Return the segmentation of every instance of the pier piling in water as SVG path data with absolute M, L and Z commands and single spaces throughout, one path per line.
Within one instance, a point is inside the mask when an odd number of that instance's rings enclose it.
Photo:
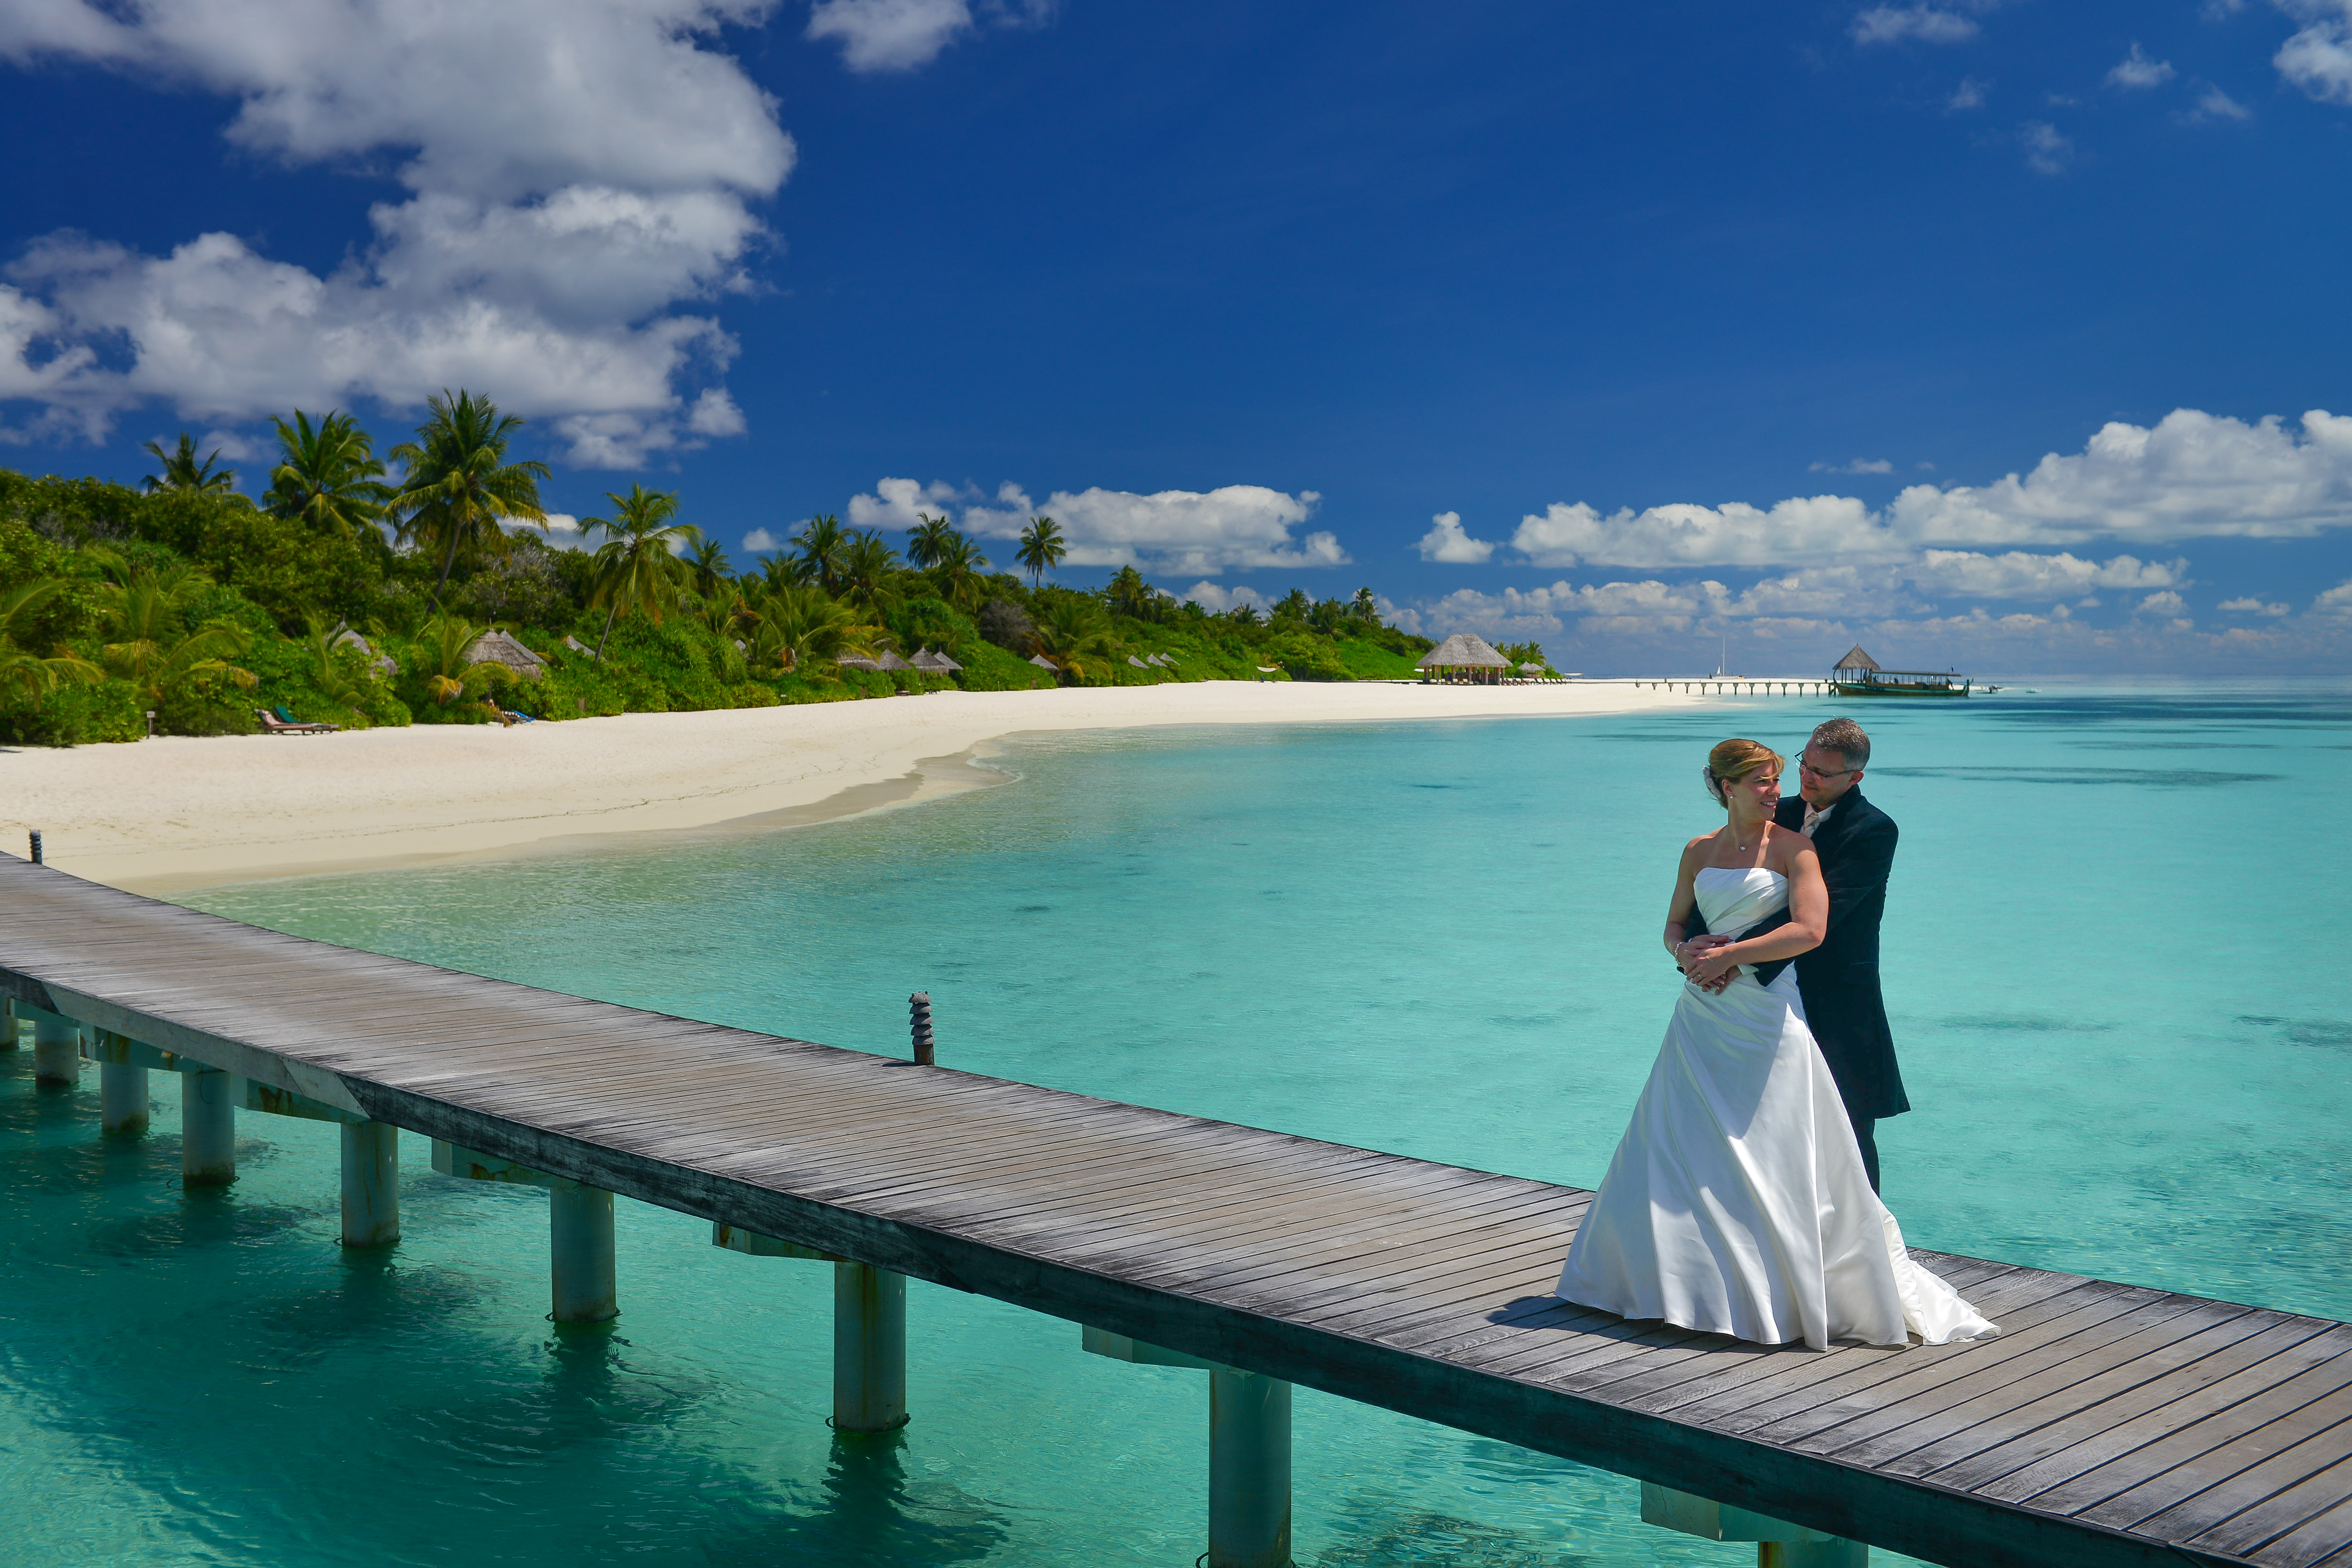
M 236 1179 L 235 1154 L 235 1112 L 243 1089 L 234 1074 L 192 1064 L 183 1068 L 182 1121 L 184 1184 L 188 1186 L 226 1186 Z
M 111 1062 L 100 1062 L 101 1129 L 105 1133 L 128 1136 L 144 1133 L 150 1126 L 149 1080 L 145 1068 Z
M 80 1068 L 79 1026 L 73 1020 L 43 1009 L 30 1009 L 34 1024 L 35 1055 L 35 1075 L 37 1083 L 47 1087 L 69 1087 L 78 1084 Z
M 387 1123 L 370 1121 L 341 1126 L 341 1245 L 347 1247 L 374 1247 L 394 1245 L 400 1239 L 398 1128 Z
M 550 1185 L 552 1318 L 563 1323 L 597 1323 L 618 1316 L 613 1193 L 557 1178 Z
M 840 1431 L 882 1433 L 908 1423 L 905 1392 L 905 1276 L 845 1259 L 835 1264 L 834 1426 Z
M 1206 1568 L 1286 1568 L 1291 1560 L 1291 1384 L 1284 1380 L 1253 1373 L 1087 1325 L 1080 1340 L 1085 1352 L 1131 1363 L 1206 1370 L 1210 1374 L 1209 1549 L 1202 1559 Z

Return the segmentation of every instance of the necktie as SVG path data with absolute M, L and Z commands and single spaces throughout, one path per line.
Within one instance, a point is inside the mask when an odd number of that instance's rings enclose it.
M 1807 805 L 1801 832 L 1810 838 L 1813 836 L 1817 827 L 1828 814 L 1828 810 Z

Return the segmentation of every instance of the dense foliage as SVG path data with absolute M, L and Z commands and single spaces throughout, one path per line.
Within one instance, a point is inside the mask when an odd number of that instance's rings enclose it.
M 406 475 L 387 484 L 366 434 L 341 414 L 278 423 L 284 453 L 258 505 L 189 449 L 167 452 L 147 489 L 0 470 L 0 740 L 51 744 L 253 731 L 261 708 L 342 727 L 498 721 L 508 711 L 541 719 L 815 701 L 941 689 L 1012 689 L 1064 684 L 1135 685 L 1217 679 L 1332 680 L 1406 677 L 1430 642 L 1383 625 L 1370 593 L 1320 602 L 1296 589 L 1265 615 L 1247 605 L 1218 615 L 1156 590 L 1130 567 L 1092 592 L 1044 584 L 1062 548 L 1052 519 L 1034 519 L 1018 561 L 1031 578 L 992 570 L 980 542 L 929 519 L 901 556 L 878 534 L 813 518 L 785 549 L 742 574 L 678 514 L 676 496 L 635 488 L 584 528 L 606 536 L 593 551 L 545 542 L 531 466 L 502 463 L 509 421 L 463 394 L 436 402 L 433 422 L 394 453 Z M 530 649 L 542 668 L 522 673 L 498 660 L 493 628 Z M 963 667 L 953 675 L 886 668 L 929 649 Z

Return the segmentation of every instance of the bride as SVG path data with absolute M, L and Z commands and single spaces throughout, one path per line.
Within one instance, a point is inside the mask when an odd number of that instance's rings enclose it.
M 1895 1219 L 1873 1191 L 1834 1081 L 1810 1032 L 1790 960 L 1821 943 L 1830 902 L 1811 838 L 1773 823 L 1783 759 L 1755 741 L 1727 740 L 1713 749 L 1705 775 L 1708 791 L 1727 812 L 1726 826 L 1685 847 L 1664 935 L 1669 950 L 1679 948 L 1695 902 L 1711 931 L 1742 935 L 1692 961 L 1659 1056 L 1601 1187 L 1574 1238 L 1557 1291 L 1564 1300 L 1622 1315 L 1774 1345 L 1800 1339 L 1818 1350 L 1835 1339 L 1901 1346 L 1913 1335 L 1932 1345 L 1998 1334 L 1948 1284 L 1910 1259 Z M 1786 922 L 1759 926 L 1786 908 Z

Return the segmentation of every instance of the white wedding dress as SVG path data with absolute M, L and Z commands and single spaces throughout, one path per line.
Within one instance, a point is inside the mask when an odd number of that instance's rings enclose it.
M 1764 986 L 1744 967 L 1718 995 L 1685 983 L 1659 1056 L 1600 1190 L 1575 1236 L 1557 1291 L 1564 1300 L 1620 1314 L 1772 1345 L 1800 1339 L 1817 1350 L 1838 1339 L 1898 1346 L 1914 1335 L 1932 1345 L 1999 1333 L 1946 1283 L 1910 1259 L 1895 1219 L 1872 1189 L 1835 1084 L 1808 1026 L 1792 964 Z M 1711 931 L 1739 932 L 1787 903 L 1787 879 L 1768 868 L 1699 870 L 1695 897 Z

